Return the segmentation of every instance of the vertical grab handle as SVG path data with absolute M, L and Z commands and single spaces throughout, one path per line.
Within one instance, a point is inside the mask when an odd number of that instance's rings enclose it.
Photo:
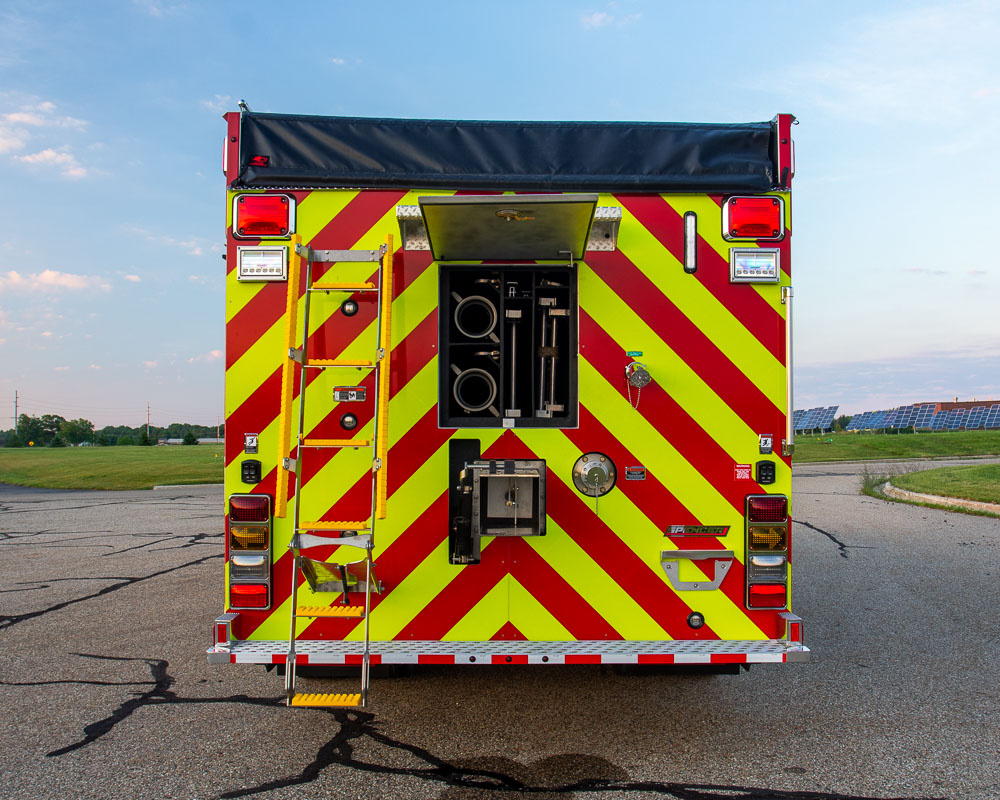
M 786 422 L 785 437 L 782 441 L 782 455 L 786 457 L 794 455 L 794 408 L 793 385 L 793 347 L 792 306 L 793 290 L 791 286 L 782 286 L 781 291 L 781 303 L 786 306 L 785 321 L 785 349 L 786 371 Z

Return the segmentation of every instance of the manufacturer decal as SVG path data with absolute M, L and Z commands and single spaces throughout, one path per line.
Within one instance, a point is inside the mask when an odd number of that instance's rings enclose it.
M 627 357 L 632 358 L 639 358 L 643 356 L 643 351 L 627 351 L 626 353 Z
M 669 536 L 724 536 L 729 532 L 729 525 L 672 525 L 667 528 L 664 535 Z
M 244 437 L 244 450 L 245 454 L 258 454 L 258 434 L 254 433 L 247 433 Z
M 752 480 L 752 464 L 735 464 L 735 472 L 734 479 L 738 481 L 748 481 Z
M 366 387 L 362 386 L 348 386 L 346 387 L 335 387 L 333 391 L 333 397 L 335 402 L 362 402 L 366 400 Z
M 773 434 L 760 434 L 759 439 L 759 454 L 766 455 L 773 453 Z
M 625 476 L 626 480 L 644 481 L 646 478 L 646 470 L 644 466 L 625 466 Z

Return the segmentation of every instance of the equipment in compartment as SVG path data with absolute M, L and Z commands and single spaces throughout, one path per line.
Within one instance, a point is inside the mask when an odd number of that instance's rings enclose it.
M 576 427 L 578 418 L 577 357 L 577 304 L 576 273 L 572 267 L 543 267 L 467 265 L 441 267 L 439 329 L 440 350 L 439 423 L 443 428 L 486 427 Z
M 483 459 L 480 455 L 480 442 L 476 440 L 452 440 L 449 444 L 449 561 L 455 564 L 479 563 L 482 536 L 543 536 L 546 532 L 546 467 L 544 461 L 526 459 L 504 460 Z

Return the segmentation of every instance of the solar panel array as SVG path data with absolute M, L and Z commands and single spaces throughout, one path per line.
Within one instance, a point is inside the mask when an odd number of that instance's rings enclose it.
M 808 430 L 828 430 L 832 429 L 835 416 L 839 406 L 821 407 L 805 410 L 793 410 L 793 429 L 797 432 Z
M 977 406 L 970 409 L 961 408 L 934 412 L 935 403 L 922 403 L 885 410 L 863 412 L 853 416 L 846 430 L 855 431 L 913 428 L 919 430 L 955 430 L 1000 429 L 1000 404 Z

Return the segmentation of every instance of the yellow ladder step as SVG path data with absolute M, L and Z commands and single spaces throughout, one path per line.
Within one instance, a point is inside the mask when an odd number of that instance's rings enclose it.
M 305 447 L 330 448 L 361 447 L 367 447 L 371 445 L 371 440 L 351 439 L 312 439 L 306 438 L 301 441 L 301 445 Z
M 325 618 L 345 618 L 358 619 L 363 618 L 365 614 L 365 610 L 364 606 L 342 605 L 336 605 L 332 606 L 301 606 L 296 609 L 296 617 Z
M 293 695 L 290 706 L 301 707 L 359 707 L 361 703 L 361 693 L 342 693 L 338 694 L 320 693 L 301 693 Z
M 371 291 L 377 288 L 372 282 L 356 283 L 319 282 L 313 284 L 312 289 L 320 291 Z
M 304 365 L 308 367 L 374 367 L 374 362 L 370 360 L 348 359 L 308 359 Z
M 370 525 L 366 522 L 356 521 L 317 521 L 313 522 L 300 522 L 298 531 L 365 531 L 370 529 Z M 335 543 L 336 539 L 330 539 L 331 543 Z

